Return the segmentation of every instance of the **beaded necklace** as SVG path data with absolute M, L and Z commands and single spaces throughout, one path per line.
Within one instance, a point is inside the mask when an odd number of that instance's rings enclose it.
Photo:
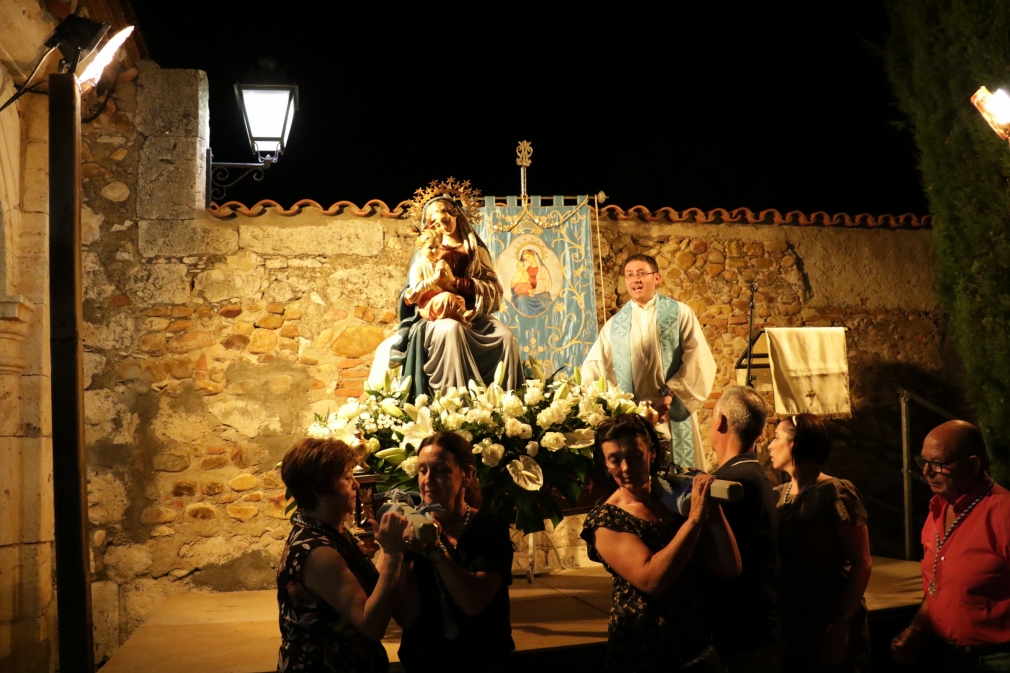
M 936 597 L 936 578 L 937 564 L 940 550 L 962 521 L 993 488 L 994 482 L 989 482 L 988 486 L 981 493 L 954 521 L 941 540 L 939 532 L 936 532 L 936 546 L 932 570 L 932 576 L 928 585 L 928 592 L 931 597 Z

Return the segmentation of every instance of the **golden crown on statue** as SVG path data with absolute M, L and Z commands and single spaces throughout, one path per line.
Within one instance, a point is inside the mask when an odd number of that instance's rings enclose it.
M 483 218 L 480 209 L 483 204 L 480 190 L 472 187 L 469 181 L 460 181 L 450 176 L 446 181 L 433 181 L 425 187 L 416 190 L 407 214 L 407 218 L 423 227 L 422 217 L 425 206 L 432 200 L 440 197 L 451 199 L 460 209 L 472 227 Z

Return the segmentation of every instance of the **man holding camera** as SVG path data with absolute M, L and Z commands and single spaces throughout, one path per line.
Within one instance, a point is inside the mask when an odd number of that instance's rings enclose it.
M 756 442 L 763 432 L 767 415 L 767 407 L 762 397 L 752 388 L 736 386 L 724 391 L 713 411 L 711 423 L 711 443 L 721 465 L 714 475 L 717 479 L 741 483 L 744 497 L 736 502 L 722 502 L 722 508 L 737 541 L 742 563 L 742 573 L 735 579 L 712 579 L 719 613 L 713 621 L 715 628 L 715 647 L 730 672 L 773 673 L 779 670 L 781 657 L 781 629 L 777 590 L 779 564 L 776 537 L 776 494 L 754 451 Z
M 636 401 L 651 401 L 664 424 L 669 421 L 673 462 L 685 467 L 704 467 L 701 457 L 701 445 L 695 413 L 710 395 L 715 379 L 716 365 L 698 320 L 689 306 L 656 292 L 662 277 L 654 257 L 637 253 L 625 261 L 623 271 L 626 286 L 631 298 L 614 317 L 607 321 L 581 367 L 583 380 L 592 381 L 602 377 L 634 395 Z

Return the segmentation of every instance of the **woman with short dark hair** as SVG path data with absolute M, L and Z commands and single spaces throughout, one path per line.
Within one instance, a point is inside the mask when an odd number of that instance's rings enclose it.
M 702 566 L 720 577 L 736 577 L 742 569 L 736 541 L 719 506 L 711 501 L 710 490 L 713 477 L 701 473 L 693 479 L 690 513 L 686 518 L 666 508 L 659 499 L 660 486 L 653 479 L 660 467 L 660 445 L 654 426 L 634 413 L 610 418 L 597 428 L 595 450 L 619 488 L 587 516 L 582 533 L 592 560 L 602 562 L 615 579 L 609 629 L 606 665 L 607 671 L 685 671 L 713 673 L 725 670 L 711 644 L 712 632 L 706 623 Z
M 306 673 L 381 672 L 388 671 L 388 658 L 380 641 L 386 631 L 397 592 L 404 550 L 403 535 L 408 523 L 397 513 L 385 513 L 380 525 L 372 521 L 382 553 L 376 568 L 345 528 L 345 521 L 354 512 L 358 485 L 352 471 L 356 461 L 352 449 L 340 440 L 305 439 L 289 450 L 282 461 L 281 476 L 297 505 L 290 533 L 278 565 L 277 585 L 282 639 L 277 672 L 297 671 Z
M 412 542 L 408 560 L 414 584 L 407 597 L 408 607 L 399 654 L 404 671 L 504 671 L 514 646 L 511 631 L 508 589 L 514 552 L 507 522 L 481 509 L 480 486 L 476 477 L 473 450 L 469 442 L 455 432 L 441 431 L 424 440 L 418 450 L 418 484 L 424 504 L 441 505 L 443 512 L 434 511 L 431 515 L 440 528 L 439 541 L 428 548 Z M 406 535 L 411 539 L 412 531 L 408 528 Z
M 872 568 L 866 522 L 867 514 L 859 493 L 851 482 L 826 475 L 822 471 L 830 455 L 831 441 L 825 422 L 811 414 L 800 414 L 779 421 L 769 448 L 773 468 L 787 472 L 791 480 L 778 488 L 778 539 L 781 568 L 780 602 L 785 648 L 783 669 L 786 673 L 815 670 L 837 673 L 869 670 L 870 658 L 866 608 L 863 596 Z

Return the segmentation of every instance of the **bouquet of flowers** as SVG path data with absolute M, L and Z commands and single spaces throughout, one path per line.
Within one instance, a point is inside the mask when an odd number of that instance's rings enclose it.
M 563 497 L 574 506 L 587 482 L 587 474 L 592 465 L 595 429 L 606 417 L 637 411 L 631 395 L 602 380 L 584 385 L 577 371 L 570 379 L 561 374 L 546 379 L 539 363 L 531 357 L 527 369 L 533 374 L 517 391 L 503 391 L 504 364 L 499 364 L 493 383 L 482 387 L 471 380 L 466 388 L 450 388 L 441 394 L 409 400 L 410 378 L 400 379 L 398 369 L 388 371 L 381 387 L 366 387 L 366 400 L 350 400 L 327 418 L 317 416 L 307 433 L 311 437 L 340 439 L 350 444 L 356 440 L 355 433 L 361 431 L 368 444 L 367 464 L 380 475 L 377 489 L 417 489 L 417 451 L 423 440 L 440 430 L 452 430 L 472 443 L 485 506 L 528 534 L 544 529 L 544 515 L 558 525 L 563 517 L 557 498 Z

